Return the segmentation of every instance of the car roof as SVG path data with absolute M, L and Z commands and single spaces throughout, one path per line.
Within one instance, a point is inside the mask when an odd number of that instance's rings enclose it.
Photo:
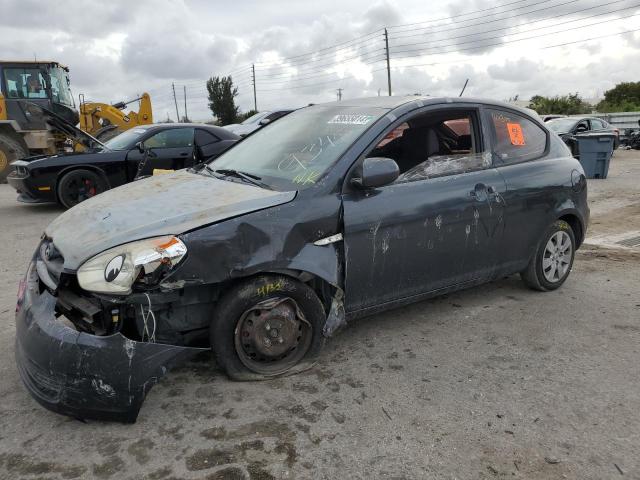
M 141 125 L 133 128 L 140 128 L 150 130 L 157 130 L 179 128 L 197 128 L 206 130 L 218 137 L 222 139 L 239 139 L 240 137 L 232 132 L 224 128 L 208 124 L 194 123 L 161 123 L 157 124 Z
M 534 116 L 532 110 L 519 107 L 515 105 L 500 101 L 495 100 L 469 97 L 438 97 L 409 95 L 407 96 L 380 96 L 350 99 L 319 104 L 318 105 L 329 106 L 333 105 L 338 106 L 368 107 L 381 108 L 392 110 L 396 108 L 412 104 L 413 102 L 417 106 L 424 106 L 442 104 L 479 104 L 509 109 L 517 111 L 530 117 Z

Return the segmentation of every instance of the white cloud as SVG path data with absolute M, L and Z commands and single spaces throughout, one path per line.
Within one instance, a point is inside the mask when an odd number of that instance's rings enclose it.
M 256 63 L 259 107 L 265 109 L 335 100 L 337 88 L 343 88 L 343 98 L 386 94 L 387 85 L 381 29 L 385 26 L 431 21 L 423 24 L 389 30 L 392 56 L 392 86 L 396 94 L 457 95 L 468 77 L 470 81 L 466 94 L 504 99 L 519 94 L 522 99 L 534 94 L 552 95 L 579 92 L 586 97 L 596 96 L 620 81 L 636 80 L 640 74 L 640 35 L 630 33 L 552 49 L 542 47 L 640 28 L 639 11 L 631 0 L 603 4 L 595 0 L 524 2 L 502 7 L 486 0 L 454 0 L 447 3 L 427 4 L 420 0 L 380 1 L 372 5 L 369 0 L 302 2 L 298 0 L 263 1 L 249 0 L 235 4 L 220 0 L 111 0 L 107 2 L 4 0 L 0 28 L 0 40 L 5 58 L 50 58 L 69 65 L 74 93 L 83 93 L 94 100 L 117 101 L 134 97 L 143 91 L 151 92 L 156 120 L 176 113 L 170 84 L 175 83 L 181 112 L 183 108 L 183 84 L 187 87 L 188 107 L 192 118 L 203 119 L 209 116 L 204 84 L 208 76 L 232 73 L 240 91 L 239 104 L 245 110 L 253 107 L 250 65 Z M 581 17 L 623 9 L 627 10 L 578 21 Z M 560 30 L 603 21 L 598 25 L 564 32 Z M 526 37 L 546 34 L 540 38 L 518 41 Z M 344 43 L 339 49 L 327 49 L 338 43 Z

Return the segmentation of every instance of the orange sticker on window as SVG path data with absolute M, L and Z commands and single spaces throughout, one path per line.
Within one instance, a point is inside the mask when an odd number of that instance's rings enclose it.
M 521 125 L 517 123 L 508 123 L 506 124 L 510 139 L 512 145 L 517 146 L 525 146 L 525 141 Z

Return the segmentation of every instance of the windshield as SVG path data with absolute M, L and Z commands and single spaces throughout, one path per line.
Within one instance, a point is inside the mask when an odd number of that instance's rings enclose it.
M 255 123 L 257 122 L 271 112 L 260 112 L 253 115 L 247 119 L 240 124 L 245 125 Z
M 133 147 L 138 140 L 146 131 L 146 129 L 140 128 L 133 128 L 122 133 L 105 142 L 106 147 L 111 150 L 127 150 Z
M 560 118 L 558 119 L 554 119 L 546 122 L 547 127 L 555 132 L 570 132 L 578 121 L 576 119 L 564 118 Z
M 210 164 L 213 169 L 232 169 L 256 176 L 275 190 L 301 190 L 315 184 L 357 138 L 388 110 L 383 108 L 338 106 L 315 106 L 296 111 L 280 119 L 264 129 L 260 129 L 230 149 Z
M 56 67 L 51 69 L 49 73 L 51 80 L 52 97 L 54 102 L 70 106 L 75 106 L 74 103 L 69 86 L 69 81 L 67 73 L 61 67 Z

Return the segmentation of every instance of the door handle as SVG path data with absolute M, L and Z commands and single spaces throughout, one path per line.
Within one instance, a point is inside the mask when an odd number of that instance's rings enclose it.
M 189 155 L 189 153 L 187 152 L 183 152 L 179 154 L 181 157 L 185 157 Z
M 475 187 L 469 193 L 469 194 L 472 198 L 477 199 L 483 192 L 487 190 L 487 188 L 484 184 L 480 183 L 479 183 L 475 185 Z

